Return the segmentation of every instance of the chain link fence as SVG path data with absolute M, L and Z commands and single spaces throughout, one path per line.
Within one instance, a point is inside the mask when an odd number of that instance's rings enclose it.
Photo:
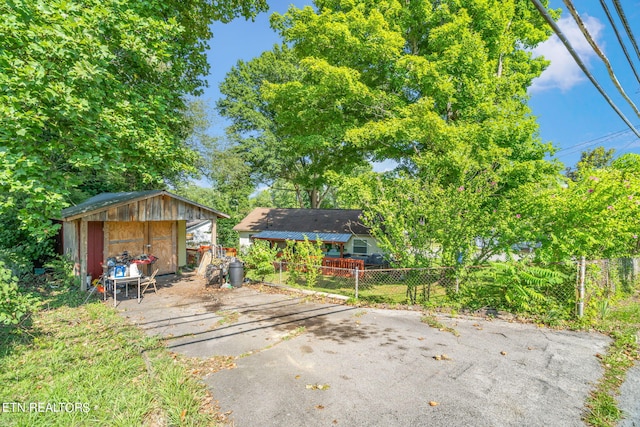
M 611 302 L 623 297 L 631 294 L 640 289 L 640 258 L 621 258 L 619 259 L 586 261 L 584 270 L 584 291 L 583 296 L 585 311 L 587 315 L 596 315 L 604 317 Z M 577 279 L 580 280 L 580 274 Z
M 422 305 L 428 307 L 474 310 L 489 308 L 517 313 L 526 313 L 545 316 L 551 321 L 571 318 L 585 314 L 596 315 L 614 298 L 631 293 L 640 287 L 640 259 L 617 259 L 587 262 L 582 277 L 580 262 L 531 266 L 518 263 L 499 263 L 488 266 L 477 267 L 389 268 L 341 268 L 330 266 L 313 266 L 275 262 L 276 274 L 271 281 L 277 284 L 284 284 L 337 294 L 372 303 Z

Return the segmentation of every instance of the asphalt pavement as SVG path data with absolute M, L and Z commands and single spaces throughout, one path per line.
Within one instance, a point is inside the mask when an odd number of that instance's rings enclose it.
M 601 334 L 551 329 L 497 319 L 438 315 L 436 327 L 423 321 L 424 312 L 353 307 L 331 299 L 321 302 L 309 296 L 262 292 L 253 287 L 204 291 L 204 285 L 194 278 L 185 283 L 160 288 L 158 295 L 147 293 L 139 305 L 135 299 L 120 302 L 121 313 L 150 333 L 166 336 L 168 349 L 193 357 L 235 356 L 236 368 L 218 371 L 203 378 L 224 413 L 228 413 L 229 423 L 237 427 L 275 426 L 583 426 L 584 402 L 603 372 L 597 354 L 604 354 L 611 339 Z M 628 409 L 637 406 L 638 383 L 628 383 L 632 389 L 623 393 Z M 624 427 L 638 425 L 628 418 Z

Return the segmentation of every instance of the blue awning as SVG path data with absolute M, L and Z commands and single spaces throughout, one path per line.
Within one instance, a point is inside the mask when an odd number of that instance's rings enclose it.
M 344 243 L 348 242 L 352 235 L 344 233 L 327 233 L 305 232 L 275 231 L 267 230 L 251 236 L 253 239 L 257 239 L 277 241 L 293 240 L 294 241 L 304 241 L 306 236 L 311 241 L 315 241 L 318 239 L 323 242 L 332 243 Z

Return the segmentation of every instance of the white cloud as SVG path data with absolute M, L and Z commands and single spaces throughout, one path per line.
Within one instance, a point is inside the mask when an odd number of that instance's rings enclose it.
M 532 51 L 534 56 L 543 56 L 552 62 L 539 78 L 534 80 L 529 90 L 532 93 L 556 89 L 565 92 L 586 80 L 588 80 L 560 39 L 555 35 Z M 590 61 L 597 56 L 571 16 L 565 16 L 557 22 L 562 31 L 571 44 L 578 55 L 588 67 Z M 596 18 L 584 14 L 582 19 L 592 37 L 604 52 L 600 38 L 605 26 Z

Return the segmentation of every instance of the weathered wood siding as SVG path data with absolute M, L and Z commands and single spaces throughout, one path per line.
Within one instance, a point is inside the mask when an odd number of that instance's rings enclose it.
M 167 274 L 176 272 L 178 265 L 177 242 L 177 221 L 154 221 L 150 222 L 105 222 L 105 258 L 119 256 L 126 251 L 131 256 L 137 256 L 141 254 L 151 254 L 159 258 L 152 269 L 159 268 L 159 274 Z
M 112 207 L 83 217 L 87 221 L 105 221 L 118 222 L 135 221 L 140 222 L 151 221 L 211 219 L 216 218 L 215 214 L 198 206 L 189 204 L 171 197 L 164 195 L 157 196 Z
M 120 255 L 125 251 L 134 256 L 146 253 L 158 257 L 158 262 L 149 268 L 159 268 L 159 274 L 175 273 L 181 265 L 186 263 L 185 229 L 187 220 L 212 220 L 214 225 L 218 215 L 225 215 L 202 206 L 185 201 L 168 194 L 157 194 L 157 195 L 125 202 L 102 208 L 96 206 L 95 210 L 76 213 L 66 217 L 63 226 L 63 249 L 65 254 L 74 261 L 75 274 L 84 278 L 88 269 L 87 261 L 90 249 L 97 250 L 95 243 L 89 248 L 88 223 L 94 221 L 104 223 L 103 254 L 105 262 L 107 257 Z
M 119 256 L 126 250 L 130 255 L 135 256 L 146 252 L 144 230 L 144 223 L 138 222 L 109 222 L 105 223 L 106 257 L 114 257 Z
M 158 258 L 153 268 L 159 268 L 159 274 L 175 273 L 177 269 L 177 224 L 175 221 L 155 221 L 149 223 L 149 240 L 151 247 L 151 253 Z
M 74 263 L 74 275 L 80 276 L 81 272 L 80 270 L 79 231 L 79 221 L 72 222 L 63 222 L 63 239 L 64 255 Z

